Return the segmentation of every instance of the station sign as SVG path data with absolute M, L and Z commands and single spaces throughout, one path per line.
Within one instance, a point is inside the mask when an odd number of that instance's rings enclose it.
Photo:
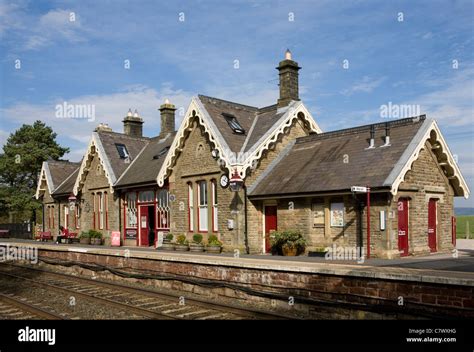
M 367 193 L 367 187 L 357 186 L 352 186 L 351 188 L 351 192 Z

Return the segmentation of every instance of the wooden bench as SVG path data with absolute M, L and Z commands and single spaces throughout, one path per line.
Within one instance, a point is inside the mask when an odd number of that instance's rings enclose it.
M 9 236 L 9 234 L 10 230 L 6 229 L 0 229 L 0 238 L 8 238 Z
M 69 243 L 77 242 L 79 241 L 78 236 L 78 234 L 74 232 L 71 232 L 64 236 L 64 239 L 66 239 L 66 242 Z
M 40 239 L 38 240 L 43 241 L 52 240 L 52 236 L 50 231 L 45 231 L 47 232 L 38 232 L 38 233 L 35 237 L 35 239 Z

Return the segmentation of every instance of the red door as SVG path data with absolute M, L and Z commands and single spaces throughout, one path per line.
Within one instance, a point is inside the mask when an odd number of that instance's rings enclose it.
M 149 242 L 148 237 L 149 233 L 147 232 L 149 231 L 148 224 L 149 224 L 148 217 L 148 207 L 146 206 L 140 206 L 140 217 L 139 221 L 140 231 L 140 245 L 143 246 L 149 246 Z
M 407 256 L 408 254 L 408 200 L 404 198 L 400 198 L 398 202 L 398 245 L 401 256 Z
M 436 231 L 437 225 L 437 206 L 436 199 L 429 199 L 428 210 L 428 243 L 431 252 L 436 252 L 437 250 L 437 235 Z
M 265 206 L 265 250 L 267 253 L 270 252 L 271 247 L 270 238 L 270 232 L 273 230 L 277 230 L 277 206 Z

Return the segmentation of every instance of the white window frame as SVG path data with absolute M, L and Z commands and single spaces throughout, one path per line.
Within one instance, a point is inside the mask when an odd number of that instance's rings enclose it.
M 125 227 L 128 228 L 135 228 L 135 230 L 138 226 L 137 219 L 138 221 L 137 206 L 137 194 L 134 192 L 128 192 L 126 195 L 126 222 Z M 134 219 L 134 223 L 130 221 L 130 219 Z
M 212 208 L 213 228 L 213 232 L 217 232 L 218 230 L 218 208 L 217 189 L 217 181 L 212 179 L 211 183 L 212 201 Z
M 208 186 L 206 180 L 196 182 L 198 183 L 198 216 L 199 232 L 208 232 L 208 223 L 209 219 L 208 214 L 208 201 L 207 197 L 208 191 Z M 203 190 L 204 188 L 204 196 L 201 190 L 201 185 L 204 185 Z
M 188 217 L 189 231 L 194 231 L 194 202 L 193 185 L 192 183 L 188 183 Z
M 99 229 L 102 230 L 104 229 L 104 206 L 103 201 L 104 197 L 102 192 L 99 192 L 98 195 L 98 215 Z
M 68 229 L 69 215 L 69 209 L 68 205 L 64 205 L 64 228 L 67 229 Z

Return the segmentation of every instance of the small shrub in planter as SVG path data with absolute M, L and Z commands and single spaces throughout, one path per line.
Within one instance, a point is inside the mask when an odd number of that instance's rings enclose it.
M 167 250 L 173 250 L 175 249 L 175 245 L 176 244 L 172 243 L 173 237 L 174 237 L 172 233 L 168 233 L 163 240 L 163 245 L 158 249 Z
M 89 231 L 90 239 L 90 244 L 93 245 L 101 245 L 102 243 L 102 238 L 103 236 L 101 232 L 95 230 L 91 230 Z
M 85 231 L 82 231 L 79 237 L 79 240 L 80 244 L 90 244 L 90 236 L 89 232 Z
M 188 251 L 189 249 L 188 242 L 186 238 L 186 236 L 187 235 L 181 234 L 177 236 L 176 241 L 175 250 L 178 251 Z
M 210 235 L 208 239 L 208 243 L 206 247 L 206 251 L 209 253 L 220 253 L 222 249 L 222 242 L 218 240 L 217 236 L 213 235 Z
M 200 234 L 196 234 L 194 235 L 193 236 L 193 241 L 194 242 L 190 243 L 190 251 L 195 252 L 203 252 L 204 250 L 204 245 L 202 244 L 203 236 Z
M 300 232 L 296 231 L 288 230 L 289 231 L 274 232 L 271 240 L 271 248 L 272 254 L 282 255 L 289 256 L 295 256 L 305 252 L 306 245 L 306 241 Z

